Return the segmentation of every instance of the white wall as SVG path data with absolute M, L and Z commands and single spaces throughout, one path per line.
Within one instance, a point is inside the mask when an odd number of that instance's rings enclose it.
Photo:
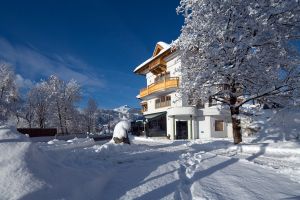
M 175 133 L 174 132 L 174 127 L 176 132 L 176 127 L 173 126 L 173 117 L 171 117 L 167 116 L 167 135 L 170 135 L 170 139 L 173 140 L 177 137 L 173 134 L 177 134 Z
M 233 134 L 232 123 L 231 124 L 230 119 L 228 123 L 227 121 L 227 137 L 229 138 L 233 138 Z
M 199 117 L 198 120 L 198 129 L 199 133 L 198 131 L 199 137 L 201 139 L 206 139 L 211 137 L 210 122 L 210 118 L 212 117 L 208 116 L 202 116 L 204 117 Z

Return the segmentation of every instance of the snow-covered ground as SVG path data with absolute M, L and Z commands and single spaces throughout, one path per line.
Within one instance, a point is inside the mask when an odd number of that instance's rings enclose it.
M 273 143 L 269 142 L 247 143 L 235 146 L 229 140 L 195 141 L 179 141 L 157 140 L 138 138 L 132 138 L 132 145 L 117 145 L 110 143 L 97 143 L 87 138 L 65 141 L 53 140 L 49 142 L 31 142 L 29 138 L 18 135 L 13 127 L 0 127 L 0 199 L 92 199 L 300 199 L 300 181 L 299 177 L 300 161 L 300 146 L 298 142 L 281 142 Z

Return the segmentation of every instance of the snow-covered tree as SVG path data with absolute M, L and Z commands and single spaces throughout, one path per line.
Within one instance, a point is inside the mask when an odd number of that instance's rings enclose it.
M 300 38 L 300 1 L 296 0 L 217 0 L 181 0 L 180 5 L 176 10 L 186 18 L 180 37 L 173 45 L 179 53 L 182 65 L 182 82 L 180 91 L 184 95 L 189 97 L 189 102 L 195 104 L 200 101 L 216 100 L 229 106 L 233 125 L 234 143 L 236 144 L 242 141 L 240 122 L 238 115 L 242 105 L 254 99 L 284 99 L 277 96 L 294 97 L 299 94 L 300 75 L 299 70 L 299 52 L 293 46 L 293 42 Z
M 92 133 L 90 132 L 95 132 L 96 128 L 96 123 L 98 110 L 98 106 L 95 100 L 91 98 L 88 101 L 87 106 L 84 110 L 84 114 L 86 123 L 86 128 L 87 132 Z
M 25 103 L 23 105 L 21 113 L 22 118 L 25 120 L 29 128 L 32 128 L 34 125 L 35 109 L 36 109 L 35 104 L 35 95 L 34 97 L 35 92 L 31 91 L 30 90 L 27 94 Z
M 15 74 L 14 72 L 9 65 L 5 64 L 0 64 L 0 118 L 7 118 L 11 111 L 11 107 L 13 103 L 17 101 L 18 97 L 18 93 L 15 80 Z
M 49 96 L 47 83 L 45 81 L 41 81 L 41 82 L 37 84 L 33 87 L 29 93 L 27 103 L 29 104 L 27 109 L 28 109 L 25 113 L 25 119 L 30 123 L 32 122 L 32 112 L 35 112 L 34 113 L 34 118 L 36 126 L 40 128 L 44 128 L 46 127 L 46 123 L 49 119 L 48 120 L 50 109 L 49 105 L 50 101 Z M 28 125 L 31 126 L 30 124 Z
M 58 122 L 58 126 L 60 129 L 61 133 L 68 133 L 69 131 L 68 129 L 74 117 L 75 110 L 75 106 L 74 104 L 81 98 L 80 93 L 80 87 L 75 80 L 70 80 L 70 81 L 66 83 L 55 75 L 51 75 L 47 82 L 49 97 L 51 100 L 51 106 L 53 109 L 53 115 L 54 125 L 56 120 Z

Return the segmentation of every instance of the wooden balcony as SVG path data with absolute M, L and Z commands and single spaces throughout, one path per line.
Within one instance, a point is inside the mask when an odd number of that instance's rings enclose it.
M 150 85 L 146 88 L 141 89 L 140 92 L 140 98 L 142 98 L 149 95 L 154 93 L 157 92 L 167 90 L 165 89 L 178 88 L 179 86 L 179 78 L 177 77 L 171 77 L 162 81 L 156 82 Z
M 166 67 L 166 62 L 162 59 L 164 58 L 159 58 L 154 60 L 149 64 L 149 68 L 150 72 L 151 72 L 156 75 L 166 71 L 167 65 Z

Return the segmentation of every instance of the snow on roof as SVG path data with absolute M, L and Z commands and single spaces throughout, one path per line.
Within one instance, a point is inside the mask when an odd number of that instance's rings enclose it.
M 162 50 L 155 56 L 148 59 L 135 68 L 134 71 L 135 72 L 141 68 L 145 65 L 149 63 L 153 60 L 155 59 L 165 52 L 171 48 L 171 45 L 161 41 L 156 44 L 159 45 L 164 49 Z
M 159 45 L 164 49 L 171 47 L 169 46 L 171 45 L 164 42 L 161 41 L 156 44 Z

